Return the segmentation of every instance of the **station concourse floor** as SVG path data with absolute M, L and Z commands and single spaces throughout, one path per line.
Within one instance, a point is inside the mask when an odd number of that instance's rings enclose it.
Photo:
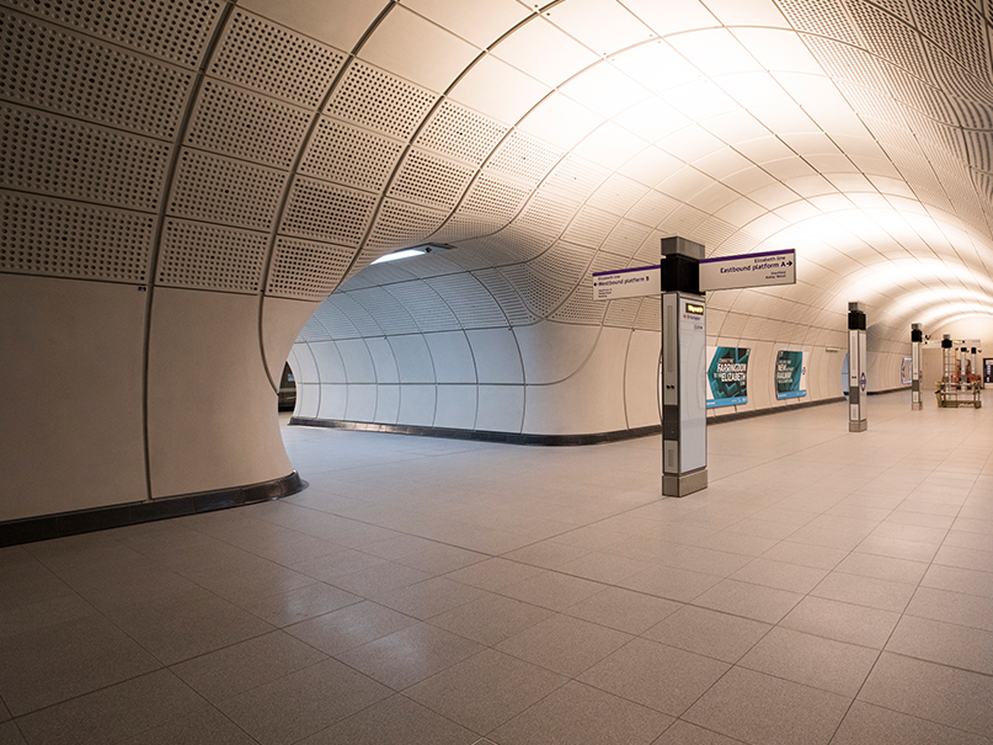
M 286 426 L 286 448 L 309 488 L 282 501 L 0 549 L 0 745 L 19 743 L 458 745 L 661 745 L 777 744 L 976 745 L 993 743 L 993 411 L 984 408 L 910 410 L 909 393 L 870 398 L 867 433 L 849 434 L 843 402 L 709 426 L 710 487 L 683 499 L 659 498 L 659 437 L 575 448 L 546 448 Z

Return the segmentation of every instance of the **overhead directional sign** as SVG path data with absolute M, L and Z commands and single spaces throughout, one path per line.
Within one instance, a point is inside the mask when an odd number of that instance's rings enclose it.
M 702 292 L 725 289 L 735 289 L 779 285 L 796 284 L 796 261 L 794 248 L 780 251 L 768 252 L 704 259 L 699 262 L 699 287 Z
M 601 301 L 622 298 L 656 295 L 661 294 L 661 278 L 660 265 L 649 266 L 593 273 L 593 299 Z

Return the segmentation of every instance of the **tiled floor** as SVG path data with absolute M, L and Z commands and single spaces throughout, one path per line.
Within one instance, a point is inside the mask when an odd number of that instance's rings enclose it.
M 831 405 L 709 427 L 711 487 L 682 500 L 659 499 L 659 438 L 579 448 L 542 448 L 300 428 L 284 431 L 291 459 L 311 486 L 296 497 L 251 507 L 0 550 L 0 744 L 39 743 L 403 745 L 626 745 L 993 744 L 993 413 L 987 408 L 912 412 L 905 393 L 872 398 L 868 433 L 848 434 L 845 405 Z

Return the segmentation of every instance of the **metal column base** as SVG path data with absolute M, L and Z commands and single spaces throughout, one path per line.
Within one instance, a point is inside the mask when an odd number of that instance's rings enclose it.
M 912 402 L 912 410 L 922 410 L 923 406 L 922 402 Z
M 708 475 L 706 467 L 698 470 L 681 474 L 663 474 L 662 487 L 663 496 L 672 497 L 682 497 L 707 488 L 708 482 Z
M 861 432 L 867 430 L 867 420 L 863 420 L 859 421 L 849 421 L 849 432 Z

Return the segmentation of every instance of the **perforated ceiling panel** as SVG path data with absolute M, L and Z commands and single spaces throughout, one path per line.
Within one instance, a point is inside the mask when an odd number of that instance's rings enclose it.
M 383 330 L 371 314 L 348 293 L 340 292 L 332 295 L 326 303 L 322 304 L 321 308 L 330 305 L 342 313 L 355 328 L 358 334 L 364 337 L 374 337 L 383 335 Z M 344 333 L 346 329 L 337 327 L 331 323 L 331 319 L 328 319 L 328 328 L 335 328 L 336 333 Z M 324 318 L 320 309 L 317 312 L 318 317 Z
M 863 50 L 853 46 L 811 35 L 805 38 L 805 42 L 815 56 L 827 70 L 830 70 L 833 77 L 851 81 L 870 88 L 879 84 L 882 61 Z
M 606 302 L 607 308 L 604 319 L 605 325 L 623 328 L 634 328 L 636 324 L 636 318 L 641 306 L 642 298 L 624 298 L 620 299 L 612 300 Z
M 655 298 L 643 298 L 635 323 L 635 327 L 639 329 L 653 331 L 661 331 L 661 303 Z
M 371 234 L 365 245 L 369 249 L 391 249 L 411 246 L 422 242 L 440 226 L 445 218 L 444 212 L 394 200 L 386 199 L 377 215 Z
M 485 287 L 492 297 L 496 299 L 502 311 L 511 325 L 527 325 L 538 320 L 535 314 L 531 312 L 514 286 L 498 269 L 482 269 L 471 272 Z
M 322 299 L 339 285 L 355 254 L 355 249 L 281 236 L 277 239 L 266 291 L 267 295 L 309 300 Z
M 155 282 L 160 285 L 220 291 L 254 293 L 259 290 L 264 263 L 268 247 L 268 235 L 263 233 L 169 218 L 166 222 Z
M 414 318 L 419 329 L 423 332 L 455 330 L 461 328 L 458 320 L 435 290 L 421 279 L 407 282 L 385 285 L 384 289 L 398 301 Z
M 153 215 L 21 194 L 0 191 L 0 271 L 144 284 L 147 280 L 156 219 Z
M 427 115 L 437 98 L 434 94 L 361 62 L 353 61 L 337 88 L 326 110 L 331 115 L 383 133 L 404 141 L 409 140 Z
M 449 101 L 445 100 L 417 137 L 415 144 L 474 166 L 480 165 L 506 133 L 509 127 Z
M 552 190 L 562 192 L 575 199 L 585 199 L 593 192 L 596 187 L 608 177 L 609 172 L 576 156 L 570 155 L 563 159 L 542 185 L 542 189 Z
M 955 0 L 913 0 L 914 12 L 917 22 L 927 29 L 927 35 L 947 51 L 960 63 L 970 70 L 988 78 L 990 73 L 990 53 L 988 37 L 984 32 L 986 25 L 981 13 L 966 3 Z
M 486 215 L 494 222 L 505 222 L 520 210 L 522 204 L 529 194 L 529 190 L 517 184 L 500 180 L 483 173 L 472 185 L 458 209 L 458 213 Z
M 219 43 L 219 50 L 209 69 L 210 74 L 252 89 L 313 109 L 318 107 L 329 89 L 344 60 L 344 55 L 332 48 L 237 8 L 232 15 Z
M 170 140 L 175 134 L 193 77 L 191 72 L 127 52 L 121 49 L 0 9 L 0 39 L 4 52 L 0 60 L 0 95 L 6 99 L 135 132 Z
M 298 341 L 310 343 L 315 342 L 327 341 L 331 339 L 329 333 L 320 321 L 319 321 L 316 314 L 309 319 L 300 332 L 298 336 Z
M 376 321 L 386 335 L 415 333 L 419 331 L 417 324 L 400 302 L 382 288 L 375 288 L 356 290 L 347 294 L 351 298 L 368 312 Z
M 858 46 L 862 45 L 861 39 L 844 7 L 843 0 L 776 0 L 777 4 L 793 27 L 798 30 L 838 39 Z
M 588 288 L 577 288 L 556 311 L 551 314 L 550 320 L 566 323 L 586 325 L 599 325 L 603 322 L 608 303 L 599 301 L 593 299 Z
M 473 174 L 473 170 L 452 161 L 446 160 L 423 151 L 412 149 L 405 158 L 387 193 L 389 196 L 414 202 L 439 209 L 452 209 L 463 194 Z
M 88 0 L 4 0 L 5 4 L 35 15 L 143 52 L 157 58 L 168 60 L 190 68 L 197 66 L 224 4 L 217 0 L 129 0 L 113 3 Z
M 526 184 L 537 184 L 563 156 L 563 152 L 519 131 L 515 131 L 503 141 L 486 164 L 486 169 L 503 175 Z
M 213 80 L 207 79 L 202 88 L 192 123 L 186 137 L 187 145 L 287 170 L 292 165 L 312 116 L 304 109 Z
M 590 198 L 587 203 L 590 206 L 605 210 L 620 215 L 625 213 L 649 191 L 648 187 L 620 174 L 614 174 L 603 183 Z
M 848 0 L 848 7 L 871 51 L 921 77 L 927 76 L 926 63 L 919 36 L 910 26 L 877 8 L 859 0 Z
M 373 191 L 382 189 L 393 170 L 403 150 L 402 143 L 322 116 L 315 132 L 308 145 L 300 169 L 302 173 L 348 186 Z
M 616 225 L 602 245 L 602 250 L 612 252 L 627 257 L 633 256 L 651 233 L 650 227 L 628 220 L 622 220 Z
M 656 227 L 679 207 L 680 203 L 672 197 L 657 191 L 650 191 L 626 214 L 627 218 L 651 227 Z
M 617 215 L 588 207 L 584 207 L 575 217 L 563 235 L 563 239 L 586 246 L 599 247 L 613 228 L 618 224 L 619 220 Z
M 580 281 L 586 274 L 587 269 L 594 258 L 595 252 L 589 249 L 563 243 L 557 244 L 526 265 L 532 271 L 543 278 L 556 283 L 573 284 Z
M 372 214 L 376 199 L 374 195 L 349 189 L 310 179 L 298 177 L 293 185 L 288 205 L 280 228 L 281 232 L 317 239 L 346 246 L 357 247 L 362 239 Z
M 0 105 L 0 141 L 4 154 L 0 161 L 0 183 L 19 190 L 52 194 L 98 203 L 150 211 L 156 211 L 160 199 L 171 146 L 138 136 L 7 105 Z
M 472 274 L 461 273 L 428 279 L 427 283 L 441 296 L 456 315 L 461 326 L 465 329 L 499 327 L 506 326 L 507 320 L 499 305 L 481 283 Z
M 357 328 L 339 307 L 331 302 L 321 303 L 313 317 L 324 327 L 331 339 L 335 340 L 356 338 L 360 335 Z
M 566 227 L 579 208 L 579 203 L 539 191 L 526 205 L 519 216 L 515 218 L 513 225 L 531 231 L 557 237 Z
M 282 172 L 232 159 L 192 150 L 184 149 L 180 157 L 175 184 L 168 208 L 168 214 L 224 224 L 257 229 L 271 228 L 287 175 Z
M 958 97 L 975 102 L 980 102 L 993 105 L 993 83 L 988 74 L 984 74 L 980 71 L 973 72 L 965 69 L 940 48 L 925 39 L 925 46 L 928 52 L 928 57 L 937 76 L 939 84 L 950 93 Z
M 547 317 L 550 312 L 561 304 L 572 290 L 572 286 L 548 280 L 535 273 L 525 264 L 506 267 L 499 270 L 521 297 L 527 306 L 536 315 L 543 318 Z

